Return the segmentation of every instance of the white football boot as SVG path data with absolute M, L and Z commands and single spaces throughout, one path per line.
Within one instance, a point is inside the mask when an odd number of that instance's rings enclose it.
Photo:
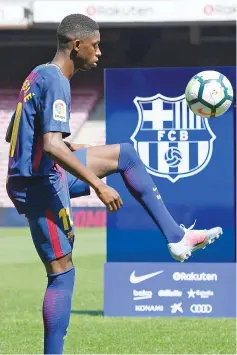
M 221 227 L 215 227 L 208 230 L 193 230 L 194 225 L 195 226 L 196 220 L 193 225 L 186 229 L 183 224 L 179 226 L 184 230 L 185 233 L 183 237 L 180 242 L 174 243 L 169 243 L 168 246 L 170 253 L 175 260 L 182 262 L 186 260 L 190 257 L 193 252 L 199 249 L 205 249 L 207 245 L 212 243 L 222 235 L 223 231 Z

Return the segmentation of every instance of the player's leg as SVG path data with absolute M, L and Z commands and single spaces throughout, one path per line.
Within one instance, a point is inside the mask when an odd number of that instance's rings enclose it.
M 132 145 L 126 143 L 112 145 L 91 147 L 86 150 L 80 150 L 74 153 L 85 165 L 99 177 L 104 177 L 114 173 L 120 173 L 129 191 L 134 197 L 145 209 L 152 218 L 156 224 L 161 230 L 164 236 L 166 237 L 171 254 L 177 260 L 182 261 L 188 258 L 194 250 L 205 247 L 206 244 L 212 242 L 222 234 L 222 230 L 219 226 L 208 231 L 200 231 L 192 230 L 193 226 L 188 229 L 178 226 L 168 211 L 154 183 Z M 80 186 L 80 181 L 74 184 Z
M 44 332 L 44 354 L 63 354 L 64 341 L 69 323 L 70 320 L 71 306 L 73 291 L 75 275 L 75 269 L 73 268 L 68 270 L 63 273 L 55 274 L 48 274 L 48 282 L 43 303 L 43 310 Z
M 44 354 L 63 354 L 64 340 L 69 323 L 71 310 L 71 304 L 74 285 L 75 273 L 74 267 L 72 261 L 72 251 L 74 235 L 70 214 L 71 210 L 68 189 L 64 189 L 57 195 L 53 197 L 51 202 L 47 208 L 37 212 L 34 216 L 33 212 L 27 214 L 33 240 L 38 253 L 46 268 L 48 280 L 43 305 L 44 337 Z
M 160 228 L 169 242 L 178 241 L 183 237 L 184 233 L 183 229 L 179 227 L 167 210 L 163 202 L 155 185 L 142 162 L 138 156 L 132 145 L 124 143 L 125 144 L 120 144 L 101 146 L 92 147 L 85 149 L 81 149 L 75 152 L 74 153 L 80 161 L 92 171 L 100 178 L 119 172 L 121 175 L 129 191 L 139 203 L 141 203 L 146 210 Z M 68 179 L 70 194 L 71 198 L 83 195 L 89 189 L 88 185 L 78 180 L 68 173 Z
M 101 177 L 107 176 L 113 173 L 120 173 L 129 191 L 132 195 L 145 209 L 152 218 L 156 224 L 161 230 L 168 242 L 177 242 L 183 237 L 184 233 L 183 229 L 178 226 L 166 208 L 157 188 L 137 153 L 131 144 L 125 143 L 120 144 L 92 147 L 87 149 L 87 167 L 98 176 Z

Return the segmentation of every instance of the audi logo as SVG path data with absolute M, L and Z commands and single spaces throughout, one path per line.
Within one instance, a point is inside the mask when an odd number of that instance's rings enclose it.
M 212 306 L 209 304 L 193 304 L 192 306 L 191 304 L 190 310 L 192 313 L 199 314 L 207 314 L 212 312 Z

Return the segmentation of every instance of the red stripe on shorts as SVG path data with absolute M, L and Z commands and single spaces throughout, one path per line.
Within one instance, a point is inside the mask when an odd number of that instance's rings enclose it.
M 55 223 L 54 216 L 52 212 L 53 211 L 47 210 L 46 212 L 46 216 L 49 233 L 52 246 L 55 256 L 55 258 L 59 258 L 63 256 L 63 252 L 62 251 L 58 233 L 56 224 Z

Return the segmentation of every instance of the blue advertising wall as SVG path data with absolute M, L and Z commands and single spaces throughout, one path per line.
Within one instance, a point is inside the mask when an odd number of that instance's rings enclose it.
M 193 118 L 193 133 L 198 141 L 206 141 L 206 145 L 197 145 L 195 149 L 190 147 L 188 157 L 191 176 L 183 177 L 178 168 L 169 167 L 168 172 L 158 171 L 157 164 L 157 157 L 144 155 L 147 168 L 158 175 L 151 175 L 166 205 L 178 224 L 184 224 L 187 228 L 197 219 L 195 228 L 204 229 L 220 225 L 224 231 L 223 236 L 215 243 L 206 249 L 193 254 L 189 262 L 235 262 L 235 114 L 233 105 L 222 117 L 197 121 L 197 117 Z M 179 130 L 176 124 L 178 118 L 182 127 L 184 107 L 182 103 L 186 85 L 192 76 L 203 70 L 215 70 L 224 74 L 231 82 L 235 91 L 236 73 L 234 67 L 200 67 L 198 68 L 166 68 L 105 70 L 106 135 L 107 144 L 126 142 L 133 144 L 138 150 L 139 142 L 149 141 L 157 132 L 152 132 L 152 126 L 151 122 L 144 123 L 145 111 L 153 111 L 155 116 L 159 114 L 159 109 L 152 109 L 152 102 L 162 102 L 163 111 L 169 111 L 168 116 L 173 110 L 173 122 L 163 119 L 168 148 L 177 147 L 177 141 L 169 141 L 167 134 L 167 129 L 174 130 L 177 135 Z M 124 202 L 123 208 L 116 213 L 107 215 L 107 262 L 169 262 L 173 261 L 167 249 L 166 241 L 154 223 L 144 210 L 129 194 L 120 176 L 117 174 L 107 177 L 107 183 L 116 189 L 121 195 Z M 199 156 L 201 152 L 204 157 L 205 163 L 201 165 Z M 189 124 L 191 119 L 188 110 L 186 116 Z M 200 128 L 203 128 L 205 138 L 201 137 Z M 142 123 L 143 133 L 139 124 L 139 119 L 144 121 Z M 177 100 L 181 109 L 177 110 Z M 144 134 L 144 128 L 149 131 Z

